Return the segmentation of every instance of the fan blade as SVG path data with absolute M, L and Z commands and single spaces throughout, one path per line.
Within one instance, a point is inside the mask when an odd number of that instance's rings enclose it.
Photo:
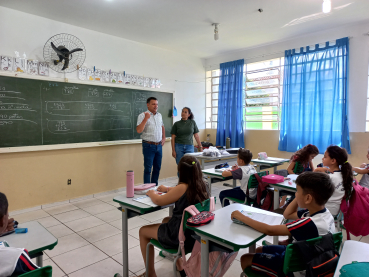
M 77 48 L 72 50 L 68 53 L 71 54 L 78 51 L 83 51 L 83 49 L 79 48 Z
M 68 68 L 69 64 L 69 58 L 67 59 L 66 57 L 63 68 L 61 69 L 64 70 L 67 68 Z
M 62 52 L 56 47 L 55 46 L 52 41 L 51 44 L 51 45 L 53 49 L 59 56 L 63 56 L 64 58 L 64 53 Z

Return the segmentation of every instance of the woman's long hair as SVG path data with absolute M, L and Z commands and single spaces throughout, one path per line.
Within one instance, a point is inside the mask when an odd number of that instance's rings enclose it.
M 304 164 L 308 163 L 309 161 L 310 155 L 317 155 L 319 154 L 319 150 L 318 149 L 315 145 L 309 144 L 297 151 L 291 156 L 290 161 L 298 161 Z
M 331 159 L 335 159 L 337 164 L 337 165 L 341 167 L 341 172 L 343 180 L 343 186 L 345 190 L 345 193 L 346 197 L 350 197 L 352 188 L 353 178 L 353 172 L 351 164 L 348 161 L 348 156 L 347 152 L 344 148 L 338 147 L 340 146 L 330 145 L 326 150 L 326 151 Z
M 188 185 L 187 192 L 187 199 L 190 204 L 195 204 L 200 203 L 209 198 L 209 195 L 206 183 L 204 181 L 199 161 L 195 157 L 189 156 L 183 156 L 180 161 L 178 165 L 179 179 L 179 183 L 184 183 Z
M 190 108 L 186 107 L 185 107 L 181 110 L 186 109 L 187 109 L 189 114 L 191 115 L 188 117 L 188 119 L 193 120 L 194 118 L 194 116 Z

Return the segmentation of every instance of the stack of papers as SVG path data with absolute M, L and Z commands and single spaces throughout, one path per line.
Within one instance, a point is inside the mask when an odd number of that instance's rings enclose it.
M 133 198 L 133 200 L 144 204 L 152 207 L 158 207 L 158 205 L 152 202 L 152 201 L 150 197 L 145 195 L 145 196 L 140 197 L 136 198 Z M 161 193 L 159 194 L 163 195 L 166 193 Z
M 241 211 L 242 214 L 256 221 L 264 223 L 270 225 L 278 225 L 280 224 L 282 220 L 280 216 L 279 215 L 277 216 L 260 213 L 251 212 L 245 211 Z M 233 219 L 233 222 L 238 224 L 245 225 L 247 225 L 246 224 L 236 219 Z

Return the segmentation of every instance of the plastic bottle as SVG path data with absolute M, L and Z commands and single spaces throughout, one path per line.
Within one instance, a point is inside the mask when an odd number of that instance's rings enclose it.
M 226 139 L 226 149 L 229 149 L 230 147 L 230 139 L 228 136 Z
M 128 170 L 126 174 L 126 197 L 130 197 L 128 198 L 134 197 L 134 174 L 133 170 Z

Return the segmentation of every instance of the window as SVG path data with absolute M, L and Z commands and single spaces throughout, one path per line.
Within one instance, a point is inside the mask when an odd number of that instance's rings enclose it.
M 220 71 L 219 69 L 217 70 L 206 71 L 206 128 L 209 129 L 217 129 L 218 104 L 219 81 L 219 77 Z
M 247 129 L 270 130 L 278 130 L 280 123 L 280 108 L 282 100 L 283 80 L 283 71 L 284 57 L 275 59 L 252 63 L 246 65 L 245 76 L 245 103 L 244 110 L 245 124 L 244 128 Z
M 367 97 L 367 106 L 366 121 L 366 131 L 369 132 L 369 69 L 368 71 L 368 82 Z

